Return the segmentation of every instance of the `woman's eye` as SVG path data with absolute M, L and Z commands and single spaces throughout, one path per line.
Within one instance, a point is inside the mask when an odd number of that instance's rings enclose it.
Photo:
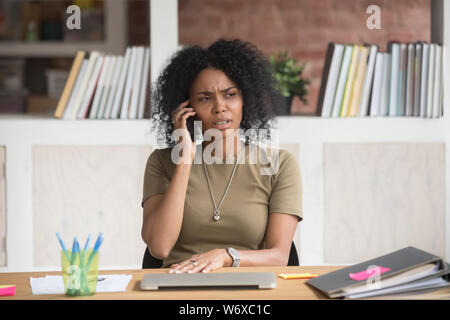
M 202 97 L 204 98 L 200 98 L 200 101 L 209 101 L 209 97 Z

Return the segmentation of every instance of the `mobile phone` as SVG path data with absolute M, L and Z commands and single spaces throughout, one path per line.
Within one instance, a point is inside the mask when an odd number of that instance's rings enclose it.
M 196 116 L 189 116 L 186 120 L 186 126 L 191 138 L 192 142 L 194 142 L 194 121 L 197 119 Z M 188 107 L 191 107 L 189 104 Z

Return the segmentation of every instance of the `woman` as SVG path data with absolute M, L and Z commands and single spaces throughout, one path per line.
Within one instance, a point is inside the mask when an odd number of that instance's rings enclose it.
M 264 165 L 261 160 L 254 164 L 249 156 L 255 146 L 248 135 L 241 135 L 253 129 L 268 129 L 276 106 L 282 103 L 275 87 L 269 63 L 255 46 L 239 40 L 228 41 L 220 39 L 206 49 L 195 46 L 184 48 L 176 53 L 158 79 L 154 92 L 153 115 L 159 134 L 158 140 L 166 143 L 170 147 L 163 149 L 157 149 L 149 156 L 146 167 L 142 205 L 144 210 L 142 237 L 152 255 L 164 261 L 162 267 L 169 268 L 169 273 L 208 272 L 222 267 L 241 266 L 286 265 L 297 224 L 302 219 L 300 170 L 294 157 L 286 150 L 279 150 L 276 169 L 272 174 L 262 174 Z M 193 144 L 193 131 L 188 129 L 193 120 L 200 124 L 204 138 L 201 144 Z M 268 159 L 268 152 L 256 147 L 264 159 Z M 211 163 L 211 157 L 223 163 Z M 211 131 L 214 138 L 208 138 Z

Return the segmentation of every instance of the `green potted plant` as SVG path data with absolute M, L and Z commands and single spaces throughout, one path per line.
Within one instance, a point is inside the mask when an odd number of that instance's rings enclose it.
M 285 115 L 289 115 L 293 97 L 298 96 L 303 103 L 307 103 L 306 97 L 307 93 L 307 89 L 306 86 L 311 82 L 301 76 L 306 63 L 298 65 L 296 59 L 289 57 L 287 51 L 281 51 L 275 55 L 271 55 L 269 59 L 277 84 L 277 87 L 283 97 L 285 97 L 285 105 L 280 108 L 280 114 Z

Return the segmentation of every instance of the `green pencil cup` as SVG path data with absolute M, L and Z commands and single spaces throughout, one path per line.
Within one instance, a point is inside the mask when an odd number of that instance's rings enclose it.
M 79 296 L 94 295 L 96 291 L 98 275 L 98 266 L 99 252 L 96 252 L 91 258 L 92 249 L 88 249 L 86 252 L 82 251 L 76 254 L 76 256 L 72 258 L 72 252 L 67 249 L 67 254 L 63 251 L 61 251 L 62 267 L 63 277 L 66 296 Z

